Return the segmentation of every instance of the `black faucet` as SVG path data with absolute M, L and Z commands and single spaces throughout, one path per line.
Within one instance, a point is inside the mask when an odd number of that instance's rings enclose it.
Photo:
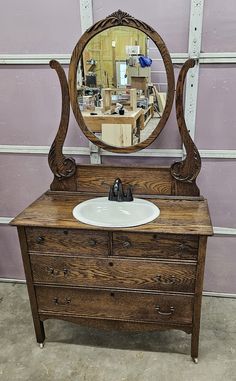
M 126 201 L 133 201 L 133 197 L 132 193 L 131 186 L 128 186 L 126 194 L 125 192 L 124 194 L 123 185 L 120 179 L 118 177 L 114 182 L 113 186 L 110 187 L 109 196 L 108 195 L 108 200 L 113 201 L 123 202 Z

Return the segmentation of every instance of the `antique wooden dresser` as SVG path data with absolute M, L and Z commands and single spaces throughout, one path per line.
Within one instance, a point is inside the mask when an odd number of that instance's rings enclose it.
M 196 360 L 198 356 L 198 346 L 203 278 L 207 236 L 213 234 L 206 201 L 201 198 L 156 197 L 151 199 L 161 210 L 160 217 L 151 223 L 138 227 L 119 229 L 107 229 L 97 228 L 78 222 L 72 215 L 73 207 L 91 196 L 67 192 L 56 192 L 48 191 L 30 206 L 12 222 L 18 229 L 29 294 L 37 339 L 38 343 L 43 343 L 45 338 L 43 326 L 43 320 L 50 318 L 57 318 L 103 328 L 138 330 L 180 329 L 192 334 L 192 343 L 191 356 Z M 125 169 L 117 168 L 117 172 L 124 172 Z
M 43 321 L 50 318 L 56 318 L 100 328 L 129 330 L 133 331 L 179 329 L 192 335 L 191 356 L 197 363 L 202 293 L 207 237 L 213 234 L 206 200 L 202 197 L 195 181 L 201 169 L 201 160 L 197 148 L 190 136 L 184 119 L 183 98 L 184 83 L 188 70 L 194 67 L 195 61 L 190 59 L 183 65 L 178 78 L 176 90 L 176 114 L 178 127 L 182 142 L 185 148 L 185 157 L 169 166 L 154 166 L 150 167 L 101 165 L 77 165 L 74 159 L 63 156 L 63 147 L 68 127 L 70 103 L 78 124 L 85 135 L 98 147 L 117 153 L 128 154 L 146 147 L 156 139 L 165 125 L 172 108 L 175 90 L 173 67 L 168 51 L 161 37 L 148 25 L 131 17 L 126 13 L 119 11 L 87 30 L 76 46 L 72 55 L 69 71 L 69 82 L 61 65 L 56 61 L 51 61 L 51 67 L 55 69 L 59 77 L 62 94 L 62 110 L 60 126 L 49 153 L 49 165 L 54 175 L 54 179 L 49 190 L 12 221 L 12 225 L 17 226 L 18 230 L 37 341 L 42 347 L 45 339 Z M 77 69 L 87 42 L 96 35 L 115 26 L 133 28 L 140 30 L 153 40 L 161 54 L 167 74 L 168 89 L 165 108 L 156 127 L 147 139 L 129 147 L 117 147 L 107 144 L 87 128 L 78 105 L 77 94 Z M 103 228 L 82 223 L 73 217 L 72 212 L 75 206 L 88 199 L 108 195 L 109 188 L 116 178 L 120 178 L 125 186 L 131 186 L 135 197 L 147 199 L 159 207 L 161 215 L 151 222 L 140 226 L 125 228 Z

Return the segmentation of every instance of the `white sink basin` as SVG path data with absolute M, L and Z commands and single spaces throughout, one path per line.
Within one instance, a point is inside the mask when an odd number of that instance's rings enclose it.
M 109 201 L 107 197 L 100 197 L 85 201 L 77 205 L 73 210 L 73 216 L 79 221 L 90 225 L 104 227 L 130 227 L 145 224 L 152 221 L 159 216 L 160 212 L 159 208 L 151 202 L 142 199 L 134 198 L 134 200 L 130 202 L 125 202 Z

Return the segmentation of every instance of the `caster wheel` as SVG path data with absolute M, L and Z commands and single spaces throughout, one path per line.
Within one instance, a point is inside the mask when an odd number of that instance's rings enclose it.
M 198 364 L 198 358 L 192 358 L 193 362 L 196 364 Z
M 44 343 L 39 343 L 40 350 L 41 349 L 45 348 L 44 347 Z

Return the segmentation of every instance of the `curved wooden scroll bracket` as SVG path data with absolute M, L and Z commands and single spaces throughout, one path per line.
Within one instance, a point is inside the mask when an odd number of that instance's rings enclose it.
M 50 67 L 56 70 L 61 85 L 62 103 L 61 116 L 60 123 L 57 134 L 53 142 L 49 152 L 48 158 L 48 162 L 51 170 L 56 177 L 56 178 L 60 180 L 71 177 L 75 174 L 76 170 L 76 164 L 74 159 L 70 157 L 65 157 L 62 152 L 68 128 L 70 111 L 70 103 L 69 90 L 66 75 L 63 68 L 59 62 L 55 60 L 50 60 Z
M 189 195 L 196 196 L 200 194 L 199 189 L 196 184 L 196 179 L 200 171 L 201 167 L 201 159 L 198 150 L 191 137 L 187 128 L 184 116 L 183 99 L 183 92 L 186 76 L 189 69 L 195 66 L 195 59 L 188 59 L 184 64 L 180 72 L 177 83 L 176 92 L 176 114 L 178 126 L 182 141 L 184 145 L 186 152 L 186 156 L 184 160 L 179 162 L 175 162 L 171 167 L 171 173 L 172 177 L 176 180 L 174 186 L 174 193 L 177 195 Z

